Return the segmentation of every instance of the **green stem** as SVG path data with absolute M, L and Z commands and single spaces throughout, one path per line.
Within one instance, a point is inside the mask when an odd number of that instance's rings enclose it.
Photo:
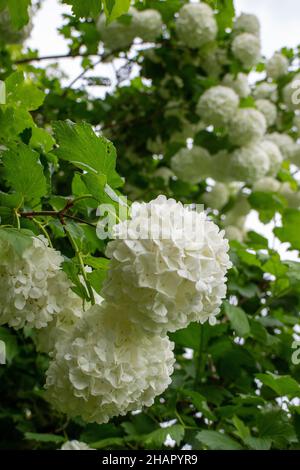
M 22 229 L 21 228 L 20 221 L 20 217 L 18 212 L 17 209 L 14 209 L 14 213 L 16 220 L 18 230 Z
M 49 245 L 52 249 L 53 247 L 53 245 L 49 235 L 47 231 L 43 225 L 37 220 L 34 218 L 32 218 L 33 222 L 38 226 L 41 231 L 45 236 L 47 239 L 49 243 Z
M 75 240 L 68 229 L 64 226 L 64 229 L 67 236 L 74 250 L 80 266 L 80 270 L 86 286 L 90 301 L 92 305 L 95 305 L 95 301 L 94 294 L 93 290 L 88 280 L 82 256 Z

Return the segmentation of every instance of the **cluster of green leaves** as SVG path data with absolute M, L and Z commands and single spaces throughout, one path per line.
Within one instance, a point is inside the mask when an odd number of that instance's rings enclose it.
M 210 76 L 197 59 L 198 52 L 179 46 L 174 31 L 174 15 L 186 0 L 147 0 L 133 2 L 138 9 L 153 8 L 160 10 L 171 37 L 161 38 L 153 51 L 138 50 L 132 59 L 125 50 L 121 57 L 128 63 L 117 76 L 129 79 L 132 63 L 139 65 L 139 75 L 125 84 L 121 81 L 113 92 L 99 100 L 88 93 L 83 75 L 81 88 L 64 87 L 57 67 L 44 69 L 40 62 L 33 66 L 29 60 L 37 55 L 35 51 L 22 51 L 20 46 L 3 44 L 0 48 L 1 65 L 0 78 L 6 85 L 6 103 L 0 105 L 0 207 L 1 223 L 37 234 L 46 231 L 54 246 L 64 254 L 66 260 L 64 268 L 73 283 L 75 291 L 85 299 L 89 296 L 80 278 L 80 263 L 69 238 L 74 241 L 84 263 L 94 270 L 88 274 L 88 281 L 96 291 L 100 291 L 108 261 L 104 256 L 105 244 L 95 235 L 96 209 L 101 201 L 117 205 L 121 192 L 133 199 L 149 200 L 161 193 L 185 202 L 202 203 L 208 184 L 193 185 L 179 180 L 163 178 L 157 170 L 168 167 L 172 155 L 185 144 L 182 125 L 183 116 L 191 125 L 198 122 L 195 106 L 201 93 L 210 86 L 218 83 L 218 79 Z M 195 449 L 298 449 L 300 434 L 300 366 L 292 358 L 295 351 L 295 333 L 299 324 L 300 268 L 296 261 L 282 261 L 276 251 L 269 248 L 268 241 L 256 232 L 249 232 L 245 243 L 231 243 L 231 256 L 234 266 L 228 277 L 228 295 L 216 326 L 194 324 L 170 336 L 174 342 L 177 365 L 171 386 L 155 405 L 137 414 L 115 419 L 106 425 L 87 424 L 79 419 L 70 421 L 50 408 L 43 398 L 44 374 L 48 364 L 48 357 L 36 353 L 29 330 L 17 333 L 5 327 L 0 327 L 0 339 L 6 343 L 7 365 L 0 365 L 0 427 L 2 438 L 0 448 L 55 449 L 66 439 L 79 439 L 98 449 L 160 449 L 169 435 L 177 449 L 188 442 Z M 103 6 L 110 21 L 128 10 L 129 1 L 67 0 L 74 13 L 66 17 L 61 32 L 68 41 L 70 55 L 76 55 L 84 45 L 88 54 L 97 54 L 99 47 L 96 19 Z M 276 236 L 296 250 L 300 249 L 298 233 L 300 213 L 298 209 L 289 209 L 284 198 L 274 193 L 253 192 L 248 200 L 265 224 L 281 213 L 282 226 L 275 229 Z M 233 1 L 207 1 L 218 10 L 219 42 L 226 49 L 234 15 Z M 206 146 L 212 153 L 229 146 L 221 131 L 216 134 L 202 130 L 195 135 L 195 143 Z M 18 28 L 26 23 L 24 7 L 29 1 L 13 2 L 0 0 L 0 8 L 10 4 L 12 21 Z M 282 109 L 281 130 L 293 134 L 291 114 Z M 231 58 L 222 71 L 222 75 L 243 71 L 241 65 Z M 296 184 L 287 164 L 278 175 L 280 180 Z M 94 62 L 85 55 L 82 60 L 83 69 L 89 70 Z M 222 215 L 212 211 L 211 217 L 221 226 Z M 291 62 L 299 53 L 285 50 Z M 21 212 L 44 214 L 34 217 L 22 217 Z M 224 214 L 234 206 L 234 197 L 224 209 Z M 114 144 L 96 132 L 99 128 Z M 66 216 L 86 220 L 89 226 Z M 278 83 L 280 93 L 286 79 Z M 168 427 L 161 427 L 162 422 L 170 422 Z M 45 211 L 53 211 L 53 216 L 45 215 Z M 103 83 L 92 79 L 93 84 Z

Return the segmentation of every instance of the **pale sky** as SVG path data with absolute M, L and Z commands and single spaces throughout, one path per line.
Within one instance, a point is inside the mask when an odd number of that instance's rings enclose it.
M 256 14 L 260 20 L 261 26 L 262 52 L 266 57 L 270 57 L 274 51 L 285 46 L 290 47 L 294 47 L 300 44 L 300 0 L 235 0 L 235 6 L 238 14 L 243 12 Z M 64 54 L 68 52 L 65 40 L 57 33 L 56 29 L 62 22 L 62 13 L 68 13 L 71 11 L 69 5 L 62 5 L 56 0 L 44 0 L 42 8 L 35 16 L 33 20 L 34 26 L 31 38 L 27 41 L 27 45 L 38 50 L 40 55 Z M 274 243 L 276 248 L 280 251 L 284 258 L 295 259 L 296 253 L 290 252 L 286 253 L 286 244 L 279 246 L 272 233 L 272 225 L 267 226 L 260 223 L 256 214 L 253 210 L 248 219 L 247 224 L 248 229 L 252 228 L 261 233 Z M 67 74 L 70 81 L 80 73 L 80 59 L 60 59 L 60 65 Z M 98 66 L 92 73 L 111 78 L 113 76 L 112 69 L 110 64 Z M 97 88 L 93 90 L 93 95 L 102 96 L 105 92 L 105 88 Z

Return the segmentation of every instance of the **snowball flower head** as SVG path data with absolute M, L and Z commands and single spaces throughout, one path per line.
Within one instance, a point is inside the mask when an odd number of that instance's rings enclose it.
M 293 139 L 287 134 L 284 133 L 274 132 L 265 135 L 265 139 L 272 142 L 277 145 L 277 146 L 280 150 L 284 158 L 288 158 L 289 156 L 289 146 L 294 143 Z
M 268 140 L 264 140 L 258 144 L 260 145 L 260 146 L 263 150 L 267 154 L 269 162 L 269 166 L 268 175 L 271 176 L 276 176 L 281 166 L 283 159 L 282 153 L 281 152 L 279 148 L 274 142 Z
M 280 188 L 280 182 L 274 178 L 269 176 L 267 176 L 257 181 L 253 186 L 253 191 L 260 192 L 278 192 Z
M 192 321 L 214 321 L 226 292 L 226 274 L 231 265 L 227 252 L 228 244 L 223 232 L 201 212 L 190 210 L 174 200 L 161 196 L 148 203 L 133 203 L 132 208 L 132 219 L 115 226 L 115 240 L 108 242 L 106 255 L 111 259 L 110 269 L 101 294 L 107 301 L 129 306 L 130 320 L 145 330 L 162 334 L 185 327 Z
M 260 34 L 260 24 L 259 20 L 256 15 L 244 13 L 240 13 L 242 14 L 238 17 L 237 17 L 234 23 L 233 30 L 236 33 L 249 33 L 253 35 L 259 36 Z
M 270 166 L 268 155 L 266 153 L 258 144 L 251 144 L 235 150 L 232 154 L 230 160 L 230 173 L 232 178 L 249 183 L 252 183 L 266 175 L 268 173 Z
M 7 324 L 16 329 L 26 326 L 34 328 L 44 328 L 53 320 L 55 316 L 69 308 L 73 308 L 74 302 L 77 308 L 79 298 L 71 291 L 71 284 L 66 275 L 61 269 L 63 258 L 59 252 L 49 247 L 47 239 L 43 236 L 33 237 L 27 236 L 28 243 L 24 251 L 17 250 L 7 241 L 0 237 L 0 244 L 1 258 L 0 263 L 1 293 L 0 324 Z
M 275 105 L 270 100 L 264 99 L 260 99 L 256 101 L 256 106 L 259 111 L 264 115 L 266 121 L 267 127 L 274 125 L 277 117 L 277 109 Z
M 277 79 L 282 76 L 286 74 L 287 74 L 289 65 L 288 58 L 281 54 L 282 53 L 275 52 L 273 56 L 268 60 L 266 67 L 267 75 L 273 79 Z
M 131 16 L 131 20 L 129 24 L 121 22 L 118 19 L 112 22 L 107 25 L 105 15 L 100 15 L 97 24 L 97 29 L 104 44 L 108 49 L 112 50 L 122 49 L 126 48 L 132 44 L 134 39 L 138 34 L 137 29 L 135 25 L 135 16 L 137 13 L 136 9 L 130 7 L 129 13 Z
M 266 121 L 264 115 L 259 111 L 253 108 L 240 108 L 236 113 L 230 123 L 229 128 L 229 137 L 232 143 L 236 145 L 246 145 L 250 142 L 260 140 L 266 132 Z
M 213 187 L 210 192 L 205 193 L 203 197 L 204 203 L 208 206 L 213 209 L 217 209 L 219 210 L 226 205 L 229 200 L 230 194 L 230 192 L 228 186 L 222 183 L 218 182 L 213 186 Z
M 180 149 L 172 158 L 171 161 L 171 167 L 174 172 L 178 178 L 182 180 L 190 183 L 195 184 L 209 176 L 210 172 L 211 162 L 211 158 L 209 153 L 204 147 L 195 146 L 191 149 L 185 148 Z
M 145 41 L 149 42 L 153 42 L 157 37 L 161 35 L 162 31 L 163 22 L 160 14 L 157 10 L 153 9 L 148 9 L 136 12 L 133 18 L 133 26 L 136 31 L 136 35 Z
M 181 42 L 188 47 L 193 48 L 198 48 L 215 39 L 217 34 L 217 24 L 211 8 L 206 4 L 195 4 L 187 3 L 180 9 L 178 17 L 176 20 L 176 32 Z
M 227 182 L 231 181 L 230 175 L 229 172 L 229 167 L 230 155 L 227 150 L 222 150 L 211 156 L 211 171 L 209 176 L 215 180 L 221 182 Z
M 246 74 L 240 72 L 235 76 L 231 74 L 227 74 L 224 76 L 223 83 L 226 86 L 231 88 L 237 93 L 239 97 L 244 98 L 250 95 L 251 90 L 248 82 L 248 78 Z
M 273 83 L 263 82 L 259 84 L 258 84 L 254 90 L 253 93 L 254 98 L 258 100 L 259 99 L 268 99 L 272 101 L 272 102 L 276 102 L 278 98 L 278 96 L 277 85 Z
M 260 41 L 258 37 L 252 34 L 248 33 L 244 33 L 237 35 L 234 39 L 232 43 L 232 52 L 235 57 L 240 60 L 240 61 L 247 69 L 257 64 L 260 58 L 261 52 L 261 48 Z
M 172 351 L 174 346 L 167 337 L 143 334 L 135 325 L 128 321 L 130 313 L 125 311 L 123 306 L 117 307 L 111 304 L 94 305 L 68 335 L 57 346 L 56 353 L 47 372 L 46 390 L 48 400 L 53 404 L 55 408 L 71 417 L 79 416 L 86 422 L 106 423 L 113 417 L 153 404 L 155 397 L 163 392 L 171 382 L 170 376 L 173 372 L 174 356 Z
M 78 441 L 79 440 L 73 440 L 65 442 L 63 445 L 62 445 L 60 450 L 96 450 L 89 447 L 86 443 Z
M 206 124 L 215 126 L 216 127 L 220 127 L 224 126 L 232 119 L 236 112 L 239 104 L 239 96 L 230 88 L 219 85 L 210 88 L 203 93 L 197 105 L 197 112 Z

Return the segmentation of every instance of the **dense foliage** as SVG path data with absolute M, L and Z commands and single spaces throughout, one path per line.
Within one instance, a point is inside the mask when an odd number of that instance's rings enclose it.
M 300 287 L 299 240 L 300 206 L 299 174 L 300 150 L 299 50 L 284 48 L 267 61 L 260 53 L 260 24 L 251 14 L 236 18 L 233 0 L 209 0 L 191 4 L 185 0 L 61 0 L 72 7 L 59 29 L 69 48 L 68 57 L 82 57 L 82 74 L 68 84 L 54 59 L 45 68 L 43 58 L 23 44 L 40 3 L 27 0 L 0 0 L 0 294 L 0 353 L 6 348 L 6 363 L 0 366 L 0 448 L 29 449 L 55 449 L 72 439 L 96 449 L 155 449 L 170 446 L 198 449 L 299 449 L 300 432 L 299 301 Z M 157 328 L 156 312 L 152 296 L 147 304 L 139 287 L 142 269 L 131 269 L 136 262 L 135 247 L 128 255 L 119 243 L 99 239 L 96 230 L 99 204 L 112 204 L 122 222 L 129 216 L 121 209 L 135 201 L 149 202 L 162 194 L 186 204 L 203 204 L 211 220 L 223 230 L 229 240 L 232 267 L 228 272 L 228 289 L 215 325 L 201 317 L 185 310 L 186 317 L 176 317 L 176 310 L 163 334 L 150 341 L 126 319 L 124 312 L 138 324 L 145 311 L 145 330 Z M 109 334 L 96 332 L 117 330 L 114 353 L 121 355 L 132 382 L 116 389 L 116 402 L 123 400 L 119 411 L 137 410 L 126 403 L 138 395 L 136 403 L 150 405 L 157 394 L 154 405 L 119 416 L 112 405 L 99 410 L 90 399 L 78 417 L 87 377 L 96 389 L 100 371 L 115 378 Z M 213 269 L 202 263 L 203 295 L 200 302 L 213 299 L 209 286 L 223 286 L 225 273 L 218 279 L 220 267 L 231 265 L 218 254 L 223 238 L 212 229 L 217 263 Z M 263 225 L 272 222 L 273 241 L 247 228 L 247 215 L 256 210 Z M 64 395 L 65 404 L 49 403 L 44 387 L 47 373 L 49 389 L 58 384 L 63 392 L 51 391 L 57 402 Z M 294 261 L 282 260 L 278 252 L 279 240 L 295 251 Z M 100 63 L 113 64 L 114 77 L 101 77 L 93 70 Z M 79 406 L 69 398 L 75 392 L 64 382 L 71 368 Z M 125 264 L 127 276 L 111 278 L 116 262 Z M 127 359 L 140 350 L 142 361 L 135 369 Z M 131 302 L 118 317 L 122 302 L 116 300 L 125 293 Z M 94 87 L 111 87 L 102 98 L 95 98 Z M 153 275 L 151 256 L 146 263 L 143 251 L 140 264 Z M 175 344 L 175 364 L 169 387 L 169 375 L 173 366 L 171 345 L 166 333 Z M 81 375 L 76 375 L 78 350 L 87 361 L 80 364 Z M 174 263 L 167 245 L 156 249 Z M 177 272 L 192 274 L 189 262 Z M 90 346 L 100 341 L 106 354 Z M 170 285 L 179 310 L 176 284 Z M 138 388 L 150 384 L 141 398 Z M 188 292 L 199 291 L 191 281 Z M 222 296 L 218 291 L 214 312 Z M 186 246 L 177 251 L 185 257 Z M 186 318 L 205 321 L 189 323 Z

